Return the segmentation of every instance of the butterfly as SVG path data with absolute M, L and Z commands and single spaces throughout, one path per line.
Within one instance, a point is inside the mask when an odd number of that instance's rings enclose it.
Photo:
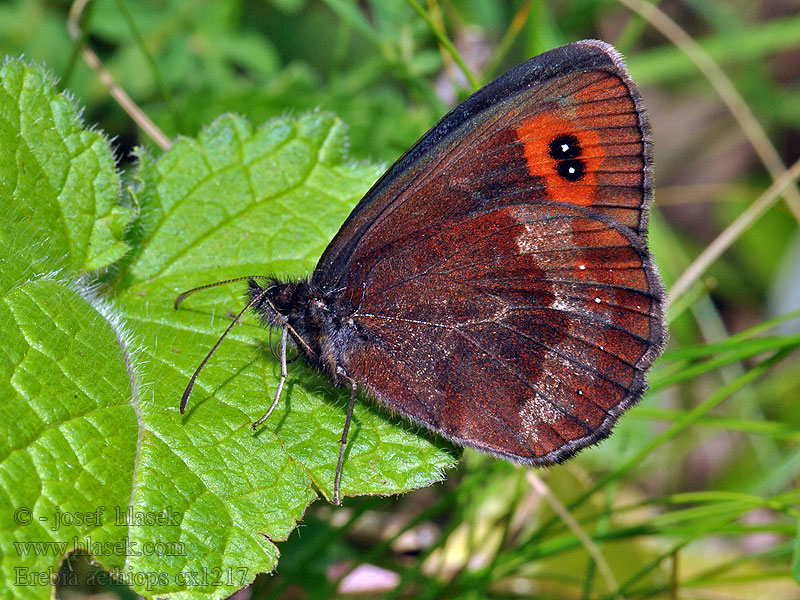
M 192 376 L 180 403 L 182 413 L 200 370 L 241 315 L 251 307 L 266 325 L 280 330 L 281 377 L 268 412 L 252 426 L 263 424 L 278 404 L 287 376 L 287 346 L 290 340 L 305 360 L 324 373 L 334 385 L 350 387 L 351 394 L 334 483 L 333 502 L 339 505 L 341 475 L 348 430 L 358 392 L 455 443 L 527 465 L 555 464 L 607 436 L 622 413 L 636 403 L 646 388 L 646 373 L 666 343 L 664 286 L 647 245 L 648 210 L 653 197 L 651 132 L 641 96 L 616 49 L 602 41 L 584 40 L 550 50 L 506 72 L 450 111 L 385 173 L 354 208 L 308 278 L 286 282 L 267 276 L 242 277 L 189 290 L 176 299 L 176 308 L 190 292 L 243 279 L 248 282 L 248 302 Z

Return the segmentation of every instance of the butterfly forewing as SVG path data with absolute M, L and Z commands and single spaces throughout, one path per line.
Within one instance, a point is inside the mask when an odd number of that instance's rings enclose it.
M 605 44 L 587 41 L 552 51 L 511 71 L 451 112 L 382 179 L 356 209 L 323 256 L 312 280 L 320 289 L 343 289 L 341 303 L 351 309 L 356 335 L 342 354 L 345 371 L 386 405 L 456 441 L 528 463 L 553 463 L 607 434 L 620 413 L 637 400 L 645 387 L 644 373 L 664 343 L 663 288 L 645 244 L 647 209 L 651 199 L 650 154 L 647 126 L 639 97 L 617 54 Z
M 537 56 L 501 76 L 454 109 L 394 164 L 354 209 L 321 258 L 311 281 L 326 289 L 338 288 L 354 263 L 403 234 L 426 227 L 437 220 L 519 200 L 552 199 L 593 207 L 642 233 L 646 230 L 646 209 L 651 197 L 649 132 L 639 95 L 616 51 L 606 43 L 590 41 L 571 44 Z M 575 136 L 588 173 L 579 181 L 566 181 L 558 175 L 557 167 L 569 168 L 569 160 L 555 160 L 549 153 L 564 134 Z

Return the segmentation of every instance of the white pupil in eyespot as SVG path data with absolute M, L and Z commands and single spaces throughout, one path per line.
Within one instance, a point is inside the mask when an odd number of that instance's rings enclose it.
M 562 152 L 566 153 L 569 149 L 569 145 L 565 143 L 564 142 L 561 146 Z

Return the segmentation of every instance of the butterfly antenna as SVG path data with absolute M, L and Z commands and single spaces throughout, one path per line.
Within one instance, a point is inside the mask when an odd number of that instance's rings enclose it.
M 216 282 L 197 287 L 184 292 L 179 295 L 174 302 L 174 308 L 178 309 L 181 303 L 190 295 L 196 292 L 245 280 L 254 279 L 262 279 L 271 280 L 271 277 L 262 275 L 254 275 L 250 276 L 245 276 Z
M 183 394 L 180 404 L 180 413 L 184 414 L 188 399 L 191 394 L 195 381 L 204 366 L 217 349 L 223 340 L 246 311 L 252 306 L 263 299 L 272 288 L 272 285 L 261 291 L 258 295 L 251 299 L 243 309 L 236 316 L 197 368 L 190 380 Z M 184 293 L 176 301 L 176 309 L 178 301 L 190 293 L 203 289 L 248 278 L 244 277 L 199 287 Z M 260 276 L 262 279 L 267 277 Z

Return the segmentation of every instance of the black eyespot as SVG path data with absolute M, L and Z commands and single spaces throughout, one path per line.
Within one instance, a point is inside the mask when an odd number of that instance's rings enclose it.
M 573 159 L 578 157 L 583 152 L 577 139 L 574 135 L 568 134 L 562 134 L 549 143 L 549 153 L 551 157 L 556 160 Z
M 583 161 L 576 159 L 571 159 L 567 160 L 562 160 L 557 163 L 556 170 L 561 177 L 572 182 L 580 180 L 584 177 L 586 170 L 586 166 Z

